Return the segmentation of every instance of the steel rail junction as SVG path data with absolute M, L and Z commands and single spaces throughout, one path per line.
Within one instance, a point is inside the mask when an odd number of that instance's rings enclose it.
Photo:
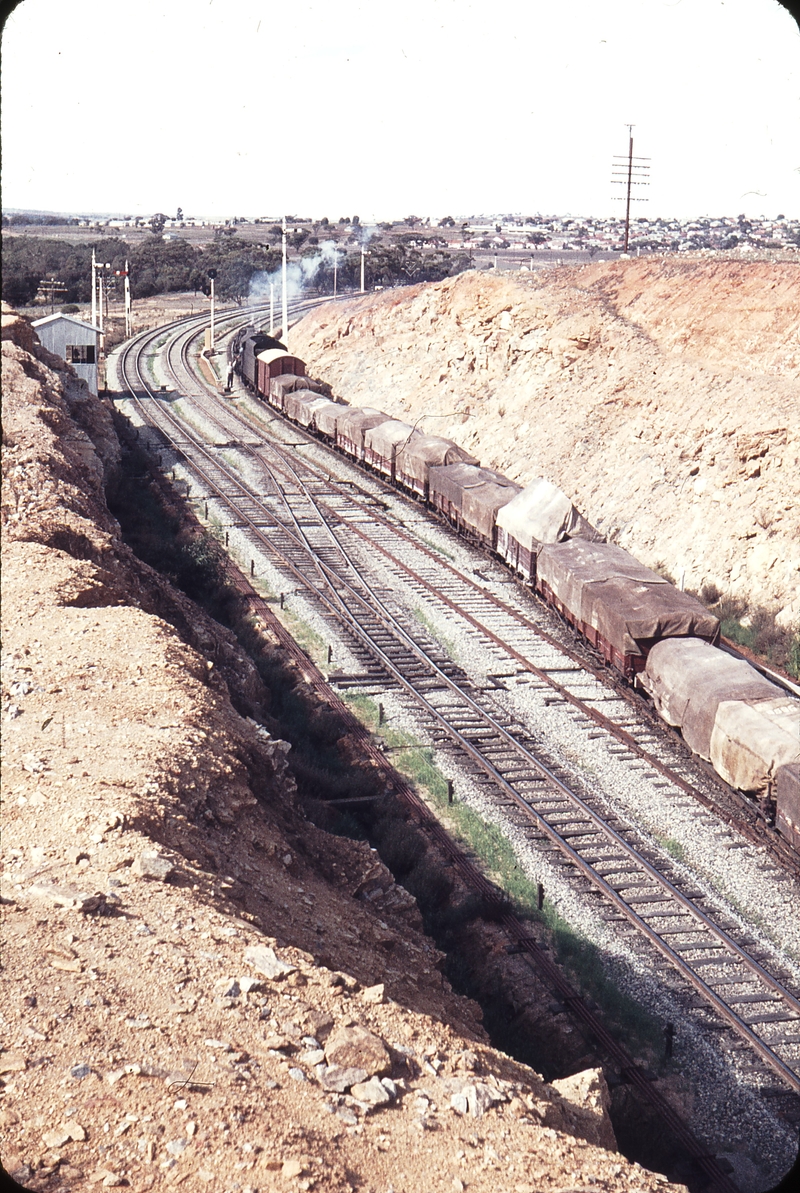
M 800 1002 L 629 842 L 527 746 L 525 730 L 504 725 L 464 683 L 420 647 L 364 579 L 328 525 L 330 515 L 311 494 L 292 463 L 281 456 L 279 468 L 294 477 L 307 517 L 310 507 L 316 511 L 316 528 L 325 530 L 341 568 L 350 574 L 345 578 L 313 548 L 273 470 L 254 445 L 237 444 L 256 456 L 267 470 L 288 520 L 283 522 L 267 499 L 256 497 L 236 473 L 223 465 L 188 427 L 164 409 L 136 366 L 132 385 L 130 375 L 131 345 L 122 361 L 128 386 L 144 417 L 182 450 L 191 468 L 270 553 L 282 563 L 378 659 L 385 672 L 420 703 L 428 716 L 500 789 L 605 897 L 616 906 L 790 1087 L 800 1093 L 800 1076 L 752 1029 L 755 1025 L 781 1022 L 800 1027 Z M 772 1008 L 744 1019 L 732 1006 L 772 1003 Z M 726 971 L 716 984 L 705 981 L 697 969 L 720 965 Z M 711 934 L 714 940 L 684 941 L 672 947 L 666 936 Z M 741 989 L 746 979 L 734 968 L 743 966 L 762 987 Z M 451 702 L 444 707 L 430 696 L 444 690 Z M 738 988 L 726 1001 L 714 987 Z M 155 402 L 144 405 L 135 390 L 138 386 Z M 713 955 L 688 959 L 682 954 L 711 951 Z M 637 907 L 649 905 L 652 925 Z M 317 582 L 309 582 L 308 562 L 316 572 Z M 180 351 L 185 368 L 188 338 Z M 779 1001 L 764 994 L 764 986 L 779 996 Z M 598 849 L 612 849 L 610 856 L 597 856 Z M 242 511 L 243 504 L 254 510 L 254 516 Z M 283 536 L 283 546 L 276 543 L 276 531 Z M 792 1045 L 798 1037 L 789 1037 L 784 1042 Z M 264 518 L 271 534 L 264 534 Z M 691 916 L 691 925 L 679 920 Z M 251 434 L 253 428 L 239 420 Z

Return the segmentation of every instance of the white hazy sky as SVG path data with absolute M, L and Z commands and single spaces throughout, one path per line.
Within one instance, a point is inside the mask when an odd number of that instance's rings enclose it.
M 3 207 L 141 214 L 233 215 L 292 214 L 370 219 L 504 212 L 619 213 L 610 181 L 612 156 L 627 152 L 627 122 L 634 122 L 635 152 L 652 158 L 649 203 L 637 205 L 636 215 L 800 215 L 800 30 L 776 0 L 572 0 L 559 4 L 537 0 L 404 0 L 399 4 L 337 0 L 71 0 L 23 0 L 8 19 L 3 36 Z

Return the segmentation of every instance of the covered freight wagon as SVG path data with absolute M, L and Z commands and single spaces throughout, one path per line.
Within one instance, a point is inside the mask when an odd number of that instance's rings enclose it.
M 324 406 L 320 406 L 315 409 L 312 424 L 313 429 L 332 443 L 336 443 L 336 429 L 339 418 L 351 408 L 347 404 L 328 400 Z
M 576 537 L 599 542 L 602 536 L 587 522 L 560 488 L 544 478 L 537 478 L 504 505 L 497 515 L 497 550 L 502 559 L 529 583 L 535 583 L 537 558 L 543 544 L 552 544 Z
M 427 501 L 429 494 L 429 472 L 432 467 L 460 463 L 478 464 L 478 460 L 452 441 L 438 436 L 422 434 L 416 434 L 397 450 L 395 464 L 395 478 L 396 482 Z
M 304 427 L 311 426 L 314 410 L 321 404 L 327 403 L 328 399 L 315 392 L 305 389 L 298 389 L 285 395 L 284 402 L 284 415 Z
M 304 377 L 305 373 L 305 365 L 299 358 L 290 354 L 285 349 L 269 348 L 256 355 L 257 369 L 257 392 L 267 400 L 271 400 L 271 392 L 270 383 L 272 379 L 284 375 L 293 375 Z
M 542 545 L 537 561 L 536 590 L 572 624 L 600 651 L 605 659 L 630 680 L 642 670 L 650 647 L 662 638 L 693 636 L 716 642 L 719 635 L 719 621 L 698 600 L 679 590 L 619 547 L 603 543 L 573 539 L 567 542 Z
M 405 422 L 389 418 L 366 431 L 364 437 L 364 463 L 374 468 L 393 483 L 395 480 L 396 458 L 398 452 L 415 437 L 419 437 L 421 433 Z
M 800 853 L 800 762 L 794 762 L 779 767 L 776 773 L 775 793 L 776 809 L 776 827 L 795 849 Z
M 431 467 L 429 474 L 429 501 L 462 535 L 491 548 L 496 545 L 496 513 L 522 490 L 502 474 L 467 462 L 448 465 Z
M 337 420 L 336 427 L 336 446 L 343 452 L 361 463 L 364 459 L 364 439 L 366 432 L 381 423 L 390 420 L 390 416 L 374 408 L 366 407 L 348 407 L 346 413 Z
M 780 768 L 790 763 L 800 763 L 800 703 L 746 662 L 700 640 L 672 638 L 656 643 L 649 653 L 641 682 L 652 696 L 658 713 L 670 724 L 680 728 L 688 747 L 712 764 L 719 775 L 732 786 L 744 792 L 767 793 L 773 785 Z
M 330 387 L 325 383 L 314 380 L 302 374 L 293 374 L 289 373 L 271 377 L 270 382 L 270 390 L 268 398 L 271 405 L 280 410 L 284 410 L 285 397 L 288 393 L 300 390 L 312 391 L 321 396 L 330 396 Z

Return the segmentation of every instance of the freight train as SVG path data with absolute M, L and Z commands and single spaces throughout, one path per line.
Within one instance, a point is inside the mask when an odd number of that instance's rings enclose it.
M 523 488 L 496 471 L 480 466 L 479 461 L 449 439 L 428 434 L 373 407 L 355 407 L 333 398 L 330 386 L 306 376 L 304 363 L 276 340 L 251 327 L 242 329 L 231 344 L 231 363 L 249 389 L 288 419 L 316 435 L 351 460 L 428 505 L 466 539 L 489 550 L 550 605 L 626 680 L 648 694 L 662 719 L 680 730 L 691 750 L 710 763 L 728 784 L 758 799 L 785 838 L 800 852 L 800 702 L 745 661 L 719 648 L 720 622 L 702 603 L 603 538 L 556 485 L 541 477 Z

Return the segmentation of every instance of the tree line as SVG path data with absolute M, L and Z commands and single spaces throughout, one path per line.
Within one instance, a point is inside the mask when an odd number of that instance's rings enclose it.
M 180 239 L 164 241 L 157 235 L 135 246 L 111 237 L 77 244 L 57 239 L 5 236 L 2 247 L 2 299 L 15 307 L 31 305 L 41 282 L 53 280 L 64 284 L 60 299 L 64 304 L 87 303 L 91 300 L 91 260 L 93 249 L 98 263 L 111 267 L 103 272 L 118 286 L 127 263 L 133 300 L 172 292 L 187 291 L 210 293 L 209 271 L 216 270 L 215 291 L 220 300 L 242 302 L 247 298 L 254 274 L 272 274 L 282 265 L 280 248 L 242 242 L 234 235 L 225 235 L 199 249 Z M 420 281 L 437 281 L 470 267 L 469 256 L 432 248 L 425 252 L 398 239 L 395 243 L 371 243 L 365 263 L 366 285 L 394 286 Z M 333 261 L 330 253 L 322 253 L 317 243 L 298 245 L 300 258 L 310 259 L 306 282 L 310 293 L 324 294 L 333 292 Z M 338 289 L 356 289 L 360 286 L 361 251 L 337 249 Z

